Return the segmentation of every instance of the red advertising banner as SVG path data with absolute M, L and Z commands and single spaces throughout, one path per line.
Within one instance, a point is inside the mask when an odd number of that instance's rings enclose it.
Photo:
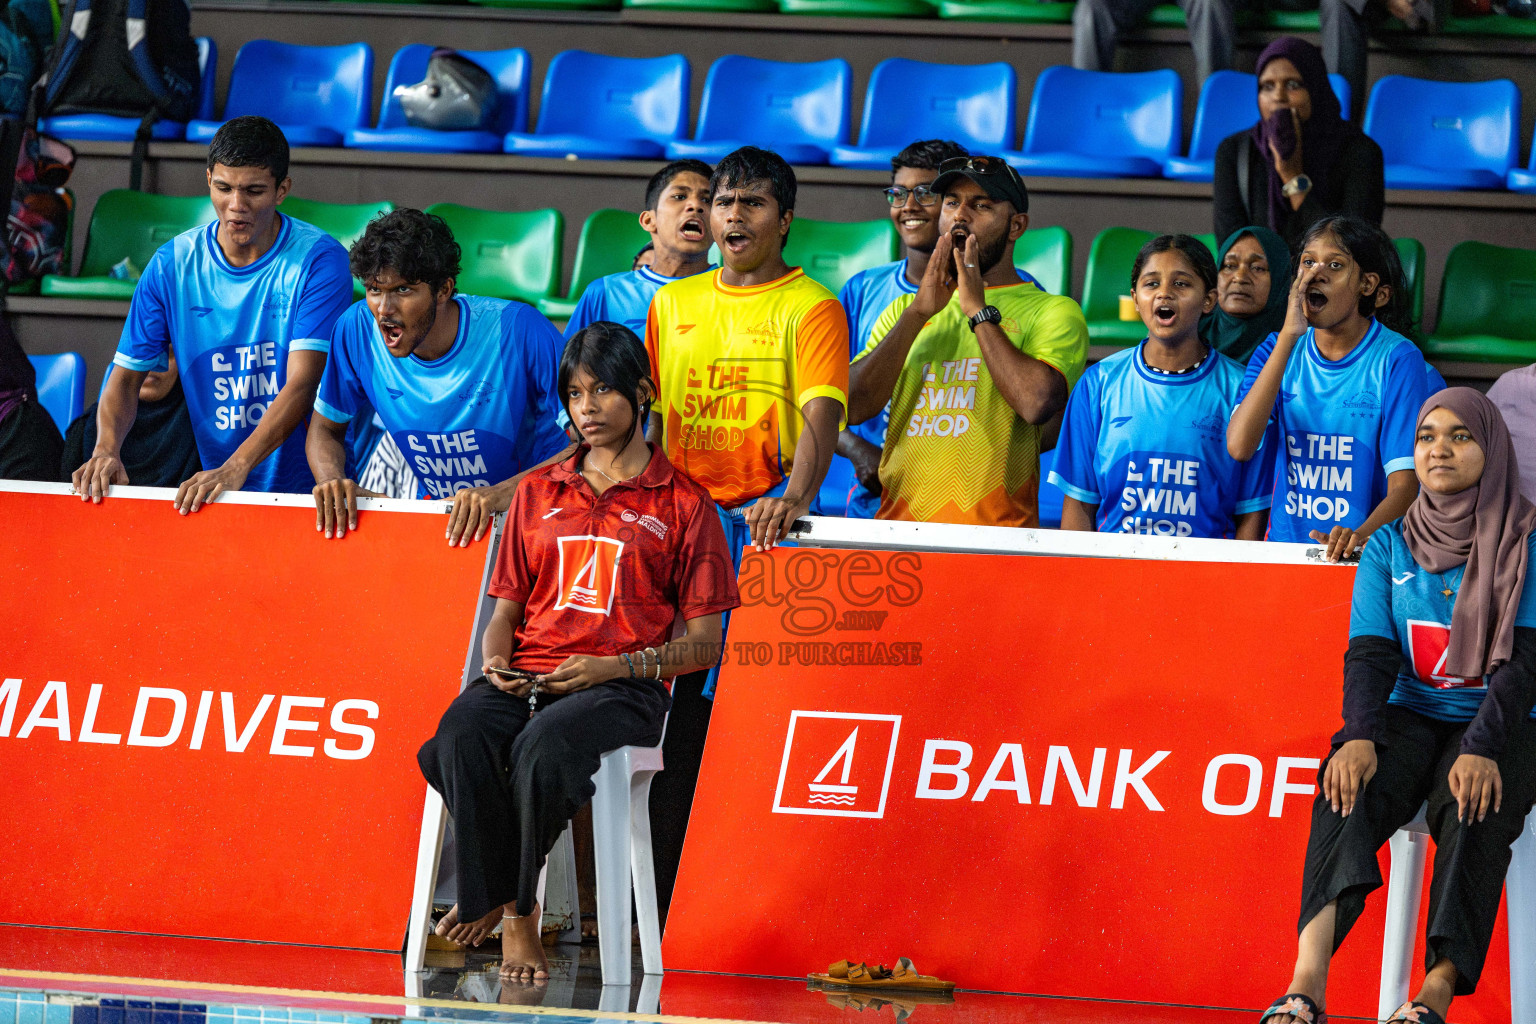
M 1331 566 L 781 548 L 743 561 L 743 607 L 735 615 L 663 950 L 668 969 L 799 976 L 845 957 L 890 963 L 901 956 L 968 989 L 1257 1009 L 1283 993 L 1295 954 L 1296 921 L 1316 771 L 1338 722 L 1353 571 Z M 1375 1018 L 1385 890 L 1378 893 L 1335 961 L 1328 1005 L 1333 1014 Z M 1501 918 L 1479 992 L 1453 1007 L 1460 1024 L 1508 1024 L 1507 938 Z
M 26 485 L 1 491 L 0 695 L 0 922 L 399 951 L 408 917 L 425 789 L 414 755 L 459 687 L 488 547 L 449 548 L 439 505 L 385 503 L 407 511 L 364 511 L 358 531 L 339 542 L 318 535 L 309 499 L 235 494 L 187 517 L 174 513 L 167 492 L 121 489 L 155 498 L 114 496 L 98 506 Z

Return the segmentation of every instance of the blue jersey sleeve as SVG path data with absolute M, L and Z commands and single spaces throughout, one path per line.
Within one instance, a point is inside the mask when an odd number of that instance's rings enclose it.
M 606 319 L 606 287 L 604 278 L 598 278 L 586 286 L 565 328 L 564 339 L 568 341 L 579 331 L 592 323 Z
M 1392 613 L 1391 548 L 1397 535 L 1395 530 L 1385 528 L 1375 532 L 1366 543 L 1356 573 L 1351 608 L 1349 637 L 1372 636 L 1400 641 Z
M 1237 394 L 1237 404 L 1241 403 L 1251 390 L 1273 351 L 1278 338 L 1278 333 L 1271 332 L 1259 345 L 1250 358 Z
M 1384 472 L 1388 474 L 1414 468 L 1414 452 L 1418 412 L 1428 394 L 1429 383 L 1423 358 L 1413 346 L 1404 343 L 1395 349 L 1389 359 L 1382 403 L 1382 419 L 1379 452 Z
M 1536 566 L 1536 534 L 1532 534 L 1528 539 L 1528 567 L 1520 600 L 1518 604 L 1514 624 L 1521 627 L 1536 628 L 1536 573 L 1530 570 L 1530 566 Z
M 844 310 L 849 329 L 849 358 L 851 363 L 863 348 L 868 338 L 861 336 L 860 328 L 864 278 L 868 271 L 861 271 L 846 282 L 837 297 Z
M 559 421 L 565 407 L 558 394 L 558 364 L 565 343 L 552 323 L 534 308 L 523 303 L 511 303 L 503 316 L 503 329 L 512 333 L 516 351 L 522 352 L 529 381 L 529 406 L 523 413 L 517 436 L 517 454 L 518 472 L 526 471 L 562 451 L 569 442 Z
M 336 322 L 353 303 L 353 287 L 346 251 L 333 239 L 327 238 L 316 245 L 311 253 L 304 283 L 295 308 L 289 350 L 328 352 Z
M 173 291 L 174 255 L 174 239 L 161 247 L 149 261 L 133 292 L 130 308 L 113 362 L 127 369 L 141 371 L 165 371 L 169 366 L 168 355 L 171 344 L 169 313 L 171 306 L 169 299 Z
M 362 382 L 363 368 L 358 357 L 365 352 L 373 330 L 374 318 L 367 310 L 365 302 L 359 302 L 337 320 L 334 328 L 327 361 L 314 404 L 314 410 L 333 422 L 346 424 L 362 411 L 372 412 Z
M 1275 489 L 1274 470 L 1278 440 L 1278 429 L 1272 421 L 1265 432 L 1258 450 L 1247 462 L 1238 464 L 1238 482 L 1237 499 L 1234 512 L 1239 515 L 1270 508 L 1273 503 L 1273 496 Z
M 1061 428 L 1053 468 L 1047 478 L 1068 496 L 1086 504 L 1102 505 L 1102 488 L 1095 463 L 1095 458 L 1102 421 L 1101 394 L 1102 373 L 1098 363 L 1087 369 L 1071 392 Z

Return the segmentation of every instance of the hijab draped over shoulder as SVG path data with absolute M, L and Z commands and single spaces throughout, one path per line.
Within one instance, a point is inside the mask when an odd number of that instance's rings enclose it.
M 1471 388 L 1455 387 L 1438 391 L 1421 405 L 1418 423 L 1437 407 L 1453 413 L 1483 451 L 1486 466 L 1478 483 L 1452 495 L 1437 495 L 1423 487 L 1403 518 L 1402 531 L 1413 559 L 1428 572 L 1443 573 L 1461 565 L 1466 565 L 1452 614 L 1446 661 L 1446 673 L 1467 678 L 1480 678 L 1510 659 L 1513 650 L 1514 622 L 1528 570 L 1528 538 L 1536 527 L 1536 509 L 1519 491 L 1520 474 L 1509 432 L 1496 406 L 1483 394 Z

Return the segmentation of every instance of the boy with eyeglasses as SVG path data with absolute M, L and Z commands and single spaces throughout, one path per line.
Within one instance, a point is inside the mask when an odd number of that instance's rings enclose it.
M 848 320 L 851 362 L 865 346 L 878 316 L 902 294 L 915 294 L 938 238 L 939 195 L 927 189 L 944 161 L 967 153 L 961 145 L 947 140 L 923 140 L 908 145 L 893 158 L 891 185 L 883 190 L 891 219 L 904 246 L 904 258 L 855 274 L 838 295 Z M 841 430 L 828 480 L 853 481 L 851 489 L 824 487 L 813 513 L 843 516 L 872 519 L 880 504 L 879 465 L 887 421 L 884 408 L 874 419 Z
M 888 405 L 891 425 L 880 462 L 881 502 L 877 518 L 984 525 L 1032 527 L 1038 524 L 1039 451 L 1043 427 L 1065 406 L 1068 391 L 1084 370 L 1088 338 L 1082 311 L 1071 298 L 1047 294 L 1014 267 L 1014 245 L 1029 225 L 1027 191 L 1018 174 L 999 157 L 977 156 L 946 160 L 929 188 L 940 194 L 938 238 L 916 293 L 902 294 L 883 311 L 850 372 L 849 422 L 869 421 Z

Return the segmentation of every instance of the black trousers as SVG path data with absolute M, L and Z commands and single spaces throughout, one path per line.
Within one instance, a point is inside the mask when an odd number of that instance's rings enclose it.
M 533 912 L 540 870 L 567 822 L 596 792 L 592 780 L 604 752 L 628 745 L 655 745 L 660 739 L 669 699 L 664 687 L 643 682 L 606 683 L 540 703 L 540 710 L 530 719 L 527 700 L 498 690 L 482 677 L 463 690 L 442 715 L 436 734 L 421 747 L 417 758 L 427 782 L 441 794 L 454 822 L 460 921 L 473 921 L 513 901 L 520 916 Z
M 0 479 L 59 481 L 63 439 L 51 416 L 39 403 L 24 401 L 0 423 Z
M 1427 933 L 1426 968 L 1447 957 L 1457 969 L 1457 996 L 1474 992 L 1487 954 L 1514 841 L 1519 838 L 1536 796 L 1536 723 L 1527 720 L 1511 732 L 1498 764 L 1503 788 L 1502 809 L 1479 822 L 1461 823 L 1447 780 L 1468 724 L 1438 721 L 1396 705 L 1389 705 L 1382 718 L 1382 740 L 1377 744 L 1378 770 L 1359 795 L 1349 818 L 1334 812 L 1321 790 L 1326 761 L 1320 770 L 1305 863 L 1299 930 L 1329 903 L 1337 900 L 1334 950 L 1338 948 L 1363 911 L 1367 895 L 1383 884 L 1376 854 L 1400 827 L 1413 820 L 1427 799 L 1427 822 L 1435 844 Z

